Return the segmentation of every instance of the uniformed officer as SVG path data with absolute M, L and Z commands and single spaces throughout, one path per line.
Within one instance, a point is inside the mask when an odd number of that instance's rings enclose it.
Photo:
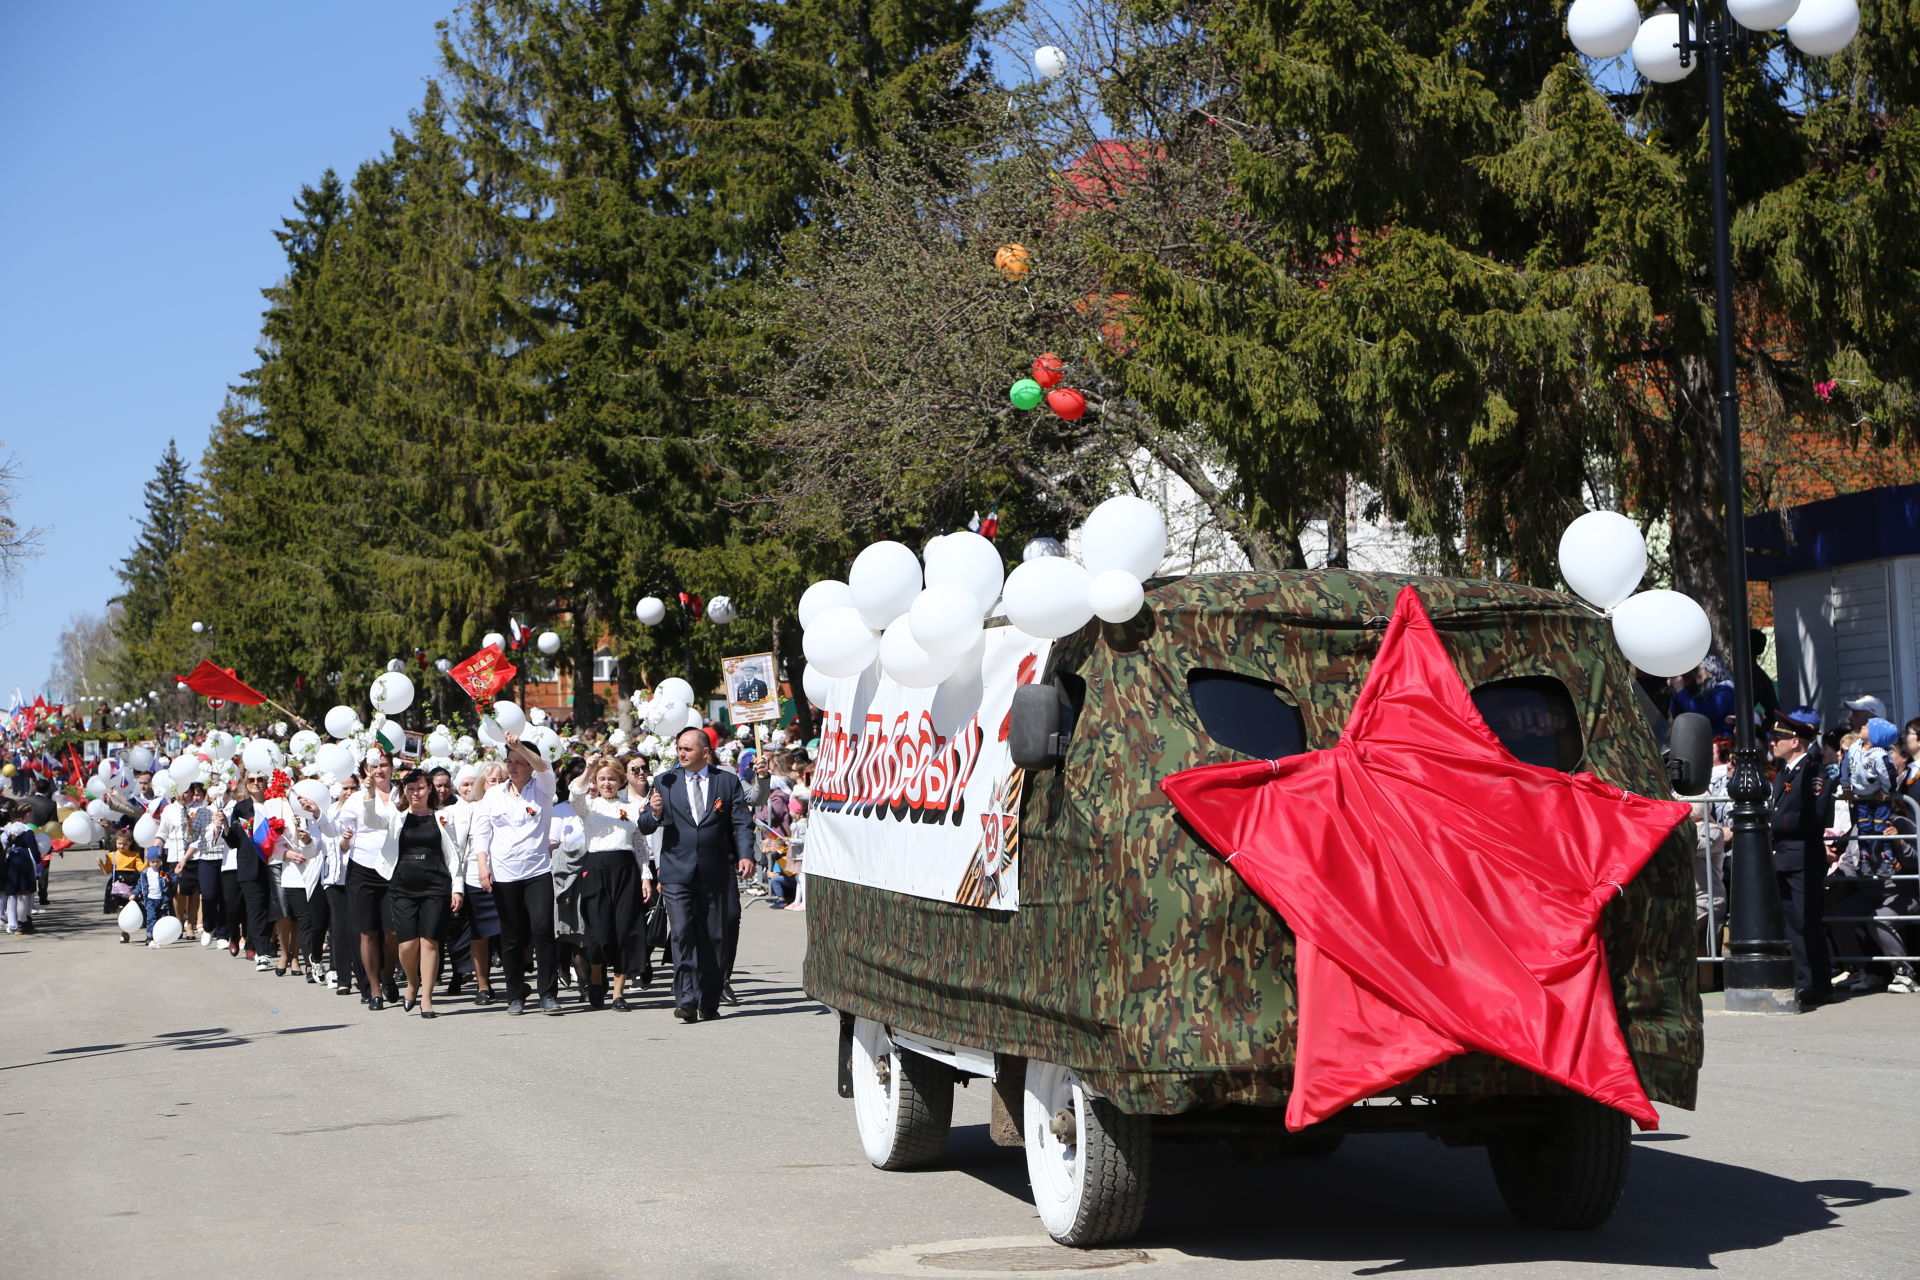
M 1818 737 L 1818 725 L 1777 710 L 1770 721 L 1769 746 L 1776 765 L 1771 791 L 1770 812 L 1774 862 L 1795 971 L 1796 996 L 1803 1005 L 1819 1005 L 1829 1000 L 1830 964 L 1822 911 L 1827 862 L 1824 835 L 1831 809 L 1830 796 L 1821 759 L 1809 749 Z

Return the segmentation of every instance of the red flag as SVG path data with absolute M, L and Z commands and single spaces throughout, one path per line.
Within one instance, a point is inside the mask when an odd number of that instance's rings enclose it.
M 191 689 L 211 698 L 219 698 L 246 705 L 260 705 L 266 701 L 266 697 L 239 680 L 232 669 L 221 668 L 203 658 L 194 671 L 184 677 L 175 677 Z
M 1336 747 L 1284 759 L 1208 766 L 1173 775 L 1161 785 L 1176 807 L 1297 936 L 1298 1025 L 1294 1088 L 1285 1123 L 1298 1129 L 1466 1050 L 1495 1054 L 1618 1109 L 1650 1129 L 1658 1123 L 1624 1043 L 1597 925 L 1605 904 L 1619 897 L 1687 812 L 1686 804 L 1633 795 L 1590 774 L 1567 774 L 1518 762 L 1488 728 L 1412 587 L 1404 590 L 1365 685 Z
M 447 673 L 477 704 L 491 698 L 513 680 L 518 673 L 517 667 L 507 661 L 500 647 L 490 645 L 450 669 Z

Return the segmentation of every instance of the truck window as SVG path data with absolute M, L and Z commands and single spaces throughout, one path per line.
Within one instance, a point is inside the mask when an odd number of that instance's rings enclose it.
M 1193 669 L 1188 674 L 1188 693 L 1207 733 L 1214 743 L 1251 758 L 1274 759 L 1304 753 L 1306 738 L 1303 717 L 1289 694 L 1277 684 L 1236 673 L 1212 669 Z
M 1522 677 L 1489 682 L 1473 690 L 1471 697 L 1477 709 L 1504 746 L 1520 761 L 1538 766 L 1572 773 L 1585 753 L 1576 705 L 1564 683 L 1552 677 Z

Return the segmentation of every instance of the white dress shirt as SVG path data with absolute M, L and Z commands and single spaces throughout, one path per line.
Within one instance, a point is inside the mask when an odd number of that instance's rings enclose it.
M 596 852 L 614 850 L 633 852 L 644 878 L 651 879 L 645 841 L 640 841 L 636 850 L 636 825 L 641 806 L 621 794 L 609 800 L 590 795 L 583 776 L 572 781 L 569 789 L 571 806 L 584 831 L 586 852 Z
M 476 857 L 485 855 L 494 881 L 512 883 L 551 873 L 550 831 L 554 798 L 554 776 L 550 769 L 534 772 L 523 791 L 516 791 L 509 780 L 493 785 L 479 805 L 469 840 Z

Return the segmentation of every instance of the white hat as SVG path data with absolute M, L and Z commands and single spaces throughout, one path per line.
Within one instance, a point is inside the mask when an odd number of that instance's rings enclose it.
M 1873 716 L 1885 719 L 1887 715 L 1884 702 L 1877 697 L 1870 695 L 1859 695 L 1858 697 L 1845 701 L 1843 706 L 1852 711 L 1866 712 Z
M 458 770 L 454 777 L 454 782 L 456 787 L 478 777 L 480 772 L 478 767 L 472 764 L 464 764 Z

